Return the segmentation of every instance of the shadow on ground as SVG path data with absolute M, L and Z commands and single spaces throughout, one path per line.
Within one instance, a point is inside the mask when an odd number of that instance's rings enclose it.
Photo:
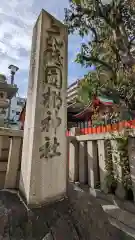
M 108 220 L 106 215 L 99 204 L 97 203 L 96 199 L 91 196 L 87 193 L 85 193 L 75 185 L 70 184 L 68 188 L 68 198 L 62 201 L 37 209 L 27 211 L 27 210 L 19 199 L 17 195 L 9 192 L 0 191 L 0 240 L 66 240 L 110 240 L 114 239 L 117 240 L 121 240 L 132 239 L 132 238 L 127 236 L 122 232 L 111 225 Z

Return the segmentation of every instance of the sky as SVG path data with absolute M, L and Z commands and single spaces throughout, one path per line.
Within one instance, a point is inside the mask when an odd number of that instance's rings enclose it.
M 26 97 L 27 95 L 28 78 L 30 57 L 31 46 L 32 34 L 33 27 L 39 14 L 40 14 L 41 9 L 44 9 L 53 15 L 60 20 L 63 21 L 64 17 L 64 8 L 68 7 L 68 0 L 7 0 L 2 0 L 0 6 L 0 72 L 6 75 L 10 82 L 10 72 L 8 66 L 11 64 L 15 65 L 19 67 L 19 71 L 15 74 L 15 82 L 19 89 L 19 97 Z M 68 84 L 70 84 L 83 76 L 88 70 L 84 69 L 78 64 L 74 62 L 76 54 L 79 51 L 81 39 L 77 35 L 69 36 L 68 57 Z

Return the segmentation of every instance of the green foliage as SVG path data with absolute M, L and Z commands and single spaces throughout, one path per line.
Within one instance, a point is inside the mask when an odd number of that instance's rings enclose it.
M 105 180 L 105 184 L 110 192 L 113 187 L 114 191 L 117 187 L 118 182 L 122 182 L 123 186 L 125 190 L 125 197 L 129 190 L 132 190 L 132 183 L 131 179 L 129 162 L 128 155 L 128 138 L 129 134 L 133 131 L 130 129 L 126 128 L 120 133 L 114 134 L 113 132 L 112 137 L 112 139 L 116 141 L 116 147 L 111 147 L 113 146 L 110 141 L 111 140 L 105 140 L 105 148 L 106 154 L 105 165 L 106 175 Z M 112 158 L 112 153 L 113 155 L 113 161 Z
M 81 0 L 72 0 L 72 2 L 76 4 L 80 4 L 81 2 Z
M 121 138 L 117 139 L 118 145 L 118 150 L 120 154 L 120 165 L 122 169 L 122 179 L 123 185 L 126 190 L 132 189 L 132 183 L 130 173 L 129 161 L 128 156 L 128 137 L 124 137 L 126 138 Z
M 102 87 L 103 85 L 101 86 L 101 82 L 99 81 L 98 80 L 97 72 L 92 72 L 94 73 L 89 73 L 89 74 L 85 76 L 84 81 L 81 81 L 78 89 L 78 100 L 85 103 L 86 104 L 96 95 L 100 93 L 100 87 Z
M 4 74 L 0 74 L 0 77 L 4 79 L 2 80 L 6 80 L 6 76 Z
M 118 101 L 122 101 L 130 109 L 135 109 L 135 53 L 134 49 L 135 43 L 135 5 L 134 0 L 112 0 L 105 4 L 100 0 L 72 0 L 70 3 L 70 8 L 65 10 L 65 21 L 68 25 L 69 33 L 78 33 L 86 41 L 81 46 L 81 50 L 75 61 L 85 67 L 90 67 L 93 63 L 96 67 L 95 77 L 92 72 L 83 78 L 87 80 L 87 87 L 82 85 L 82 94 L 85 102 L 90 100 L 95 92 L 104 93 L 111 96 Z M 86 87 L 90 89 L 86 91 Z M 89 79 L 93 78 L 93 80 Z
M 106 154 L 105 169 L 107 173 L 105 180 L 106 185 L 109 191 L 111 191 L 112 188 L 116 189 L 117 185 L 117 179 L 115 177 L 113 166 L 112 155 L 112 151 L 111 144 L 110 140 L 105 140 L 105 148 Z
M 126 128 L 121 132 L 116 134 L 118 135 L 116 137 L 113 133 L 112 135 L 114 140 L 115 139 L 117 141 L 118 149 L 117 147 L 116 154 L 120 153 L 119 154 L 119 155 L 120 156 L 115 158 L 115 163 L 119 168 L 119 165 L 122 171 L 122 176 L 117 176 L 118 181 L 121 181 L 120 177 L 121 179 L 122 177 L 122 182 L 124 187 L 126 191 L 132 189 L 132 184 L 130 172 L 130 169 L 128 155 L 128 138 L 129 134 L 133 131 L 130 129 Z

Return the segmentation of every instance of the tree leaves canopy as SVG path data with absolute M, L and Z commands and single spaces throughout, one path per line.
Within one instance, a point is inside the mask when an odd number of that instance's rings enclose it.
M 119 96 L 131 110 L 135 108 L 135 0 L 112 0 L 108 1 L 102 0 L 71 0 L 69 9 L 65 9 L 65 21 L 68 26 L 69 34 L 78 33 L 84 40 L 87 36 L 87 41 L 81 45 L 81 51 L 77 56 L 76 61 L 85 67 L 88 67 L 94 64 L 97 67 L 93 77 L 93 73 L 88 73 L 88 76 L 83 77 L 86 79 L 85 86 L 85 93 L 87 88 L 89 89 L 87 96 L 88 101 L 96 92 L 103 92 L 106 94 L 111 94 L 114 96 L 112 97 Z M 83 86 L 81 91 L 83 92 L 84 86 Z

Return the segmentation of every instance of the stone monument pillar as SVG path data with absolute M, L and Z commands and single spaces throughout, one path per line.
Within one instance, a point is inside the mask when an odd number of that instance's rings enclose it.
M 67 176 L 67 144 L 66 140 L 67 116 L 66 96 L 67 82 L 67 37 L 68 39 L 67 27 L 45 11 L 42 10 L 34 28 L 33 33 L 29 79 L 27 100 L 25 124 L 24 131 L 24 135 L 22 155 L 22 159 L 19 188 L 26 200 L 27 204 L 32 205 L 37 205 L 60 199 L 66 194 Z

